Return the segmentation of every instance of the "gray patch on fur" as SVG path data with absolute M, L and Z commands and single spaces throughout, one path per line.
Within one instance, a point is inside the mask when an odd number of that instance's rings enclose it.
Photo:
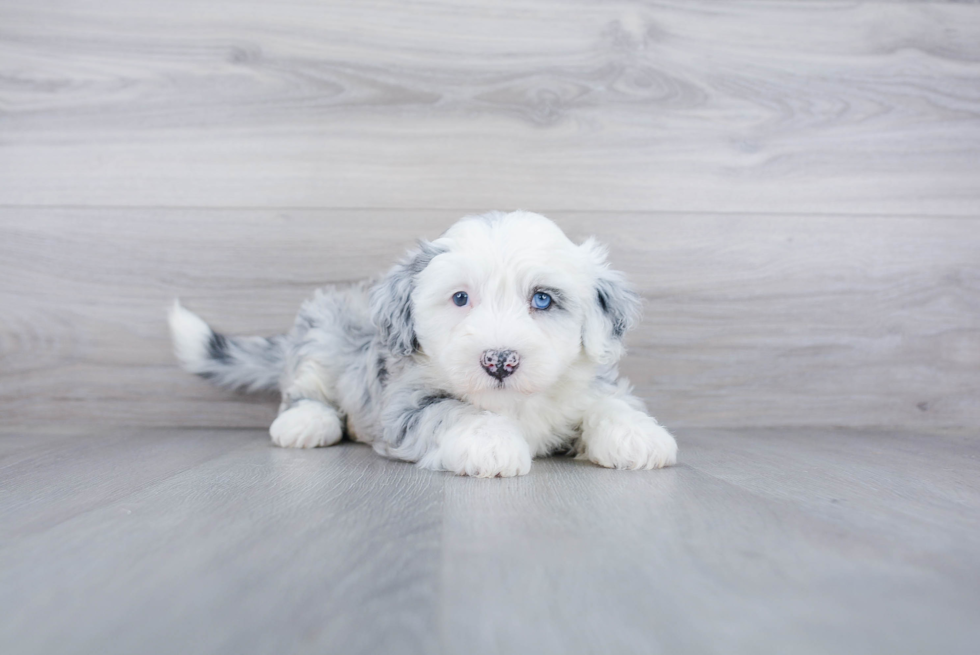
M 398 415 L 397 420 L 390 424 L 385 431 L 386 440 L 392 448 L 401 448 L 409 437 L 415 437 L 414 433 L 418 430 L 420 421 L 423 416 L 433 405 L 454 399 L 451 395 L 442 393 L 425 394 L 410 407 L 406 408 Z M 442 421 L 437 419 L 435 427 L 438 428 Z
M 629 285 L 622 274 L 612 271 L 604 271 L 597 281 L 596 298 L 601 310 L 610 321 L 612 334 L 615 338 L 622 339 L 627 331 L 632 328 L 638 319 L 641 307 L 641 298 Z
M 416 276 L 438 255 L 445 251 L 428 241 L 420 241 L 418 249 L 412 252 L 400 263 L 391 269 L 387 275 L 370 290 L 370 298 L 372 319 L 379 332 L 381 341 L 395 355 L 409 356 L 418 351 L 419 347 L 414 327 L 414 318 L 412 314 L 412 294 L 414 290 Z
M 208 357 L 216 362 L 227 363 L 230 359 L 229 348 L 227 339 L 222 335 L 212 330 L 207 348 Z
M 384 455 L 408 461 L 418 461 L 434 444 L 438 443 L 440 435 L 451 429 L 463 416 L 475 411 L 470 405 L 443 391 L 406 384 L 392 388 L 385 398 L 385 406 L 380 419 L 381 432 L 374 444 L 375 450 Z
M 199 364 L 203 367 L 196 374 L 220 387 L 235 390 L 262 391 L 274 391 L 279 389 L 279 380 L 283 371 L 285 358 L 284 352 L 285 336 L 278 336 L 270 338 L 256 337 L 228 337 L 212 330 L 206 345 L 207 360 Z

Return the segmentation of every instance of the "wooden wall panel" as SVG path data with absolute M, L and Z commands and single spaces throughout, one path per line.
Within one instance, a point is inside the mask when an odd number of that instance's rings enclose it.
M 577 240 L 594 233 L 610 245 L 613 264 L 634 279 L 645 297 L 645 322 L 629 338 L 630 352 L 622 367 L 663 422 L 676 426 L 838 425 L 971 426 L 980 420 L 980 230 L 975 219 L 926 218 L 554 212 L 553 217 Z M 107 424 L 173 426 L 260 426 L 272 420 L 275 402 L 220 392 L 176 369 L 163 320 L 168 303 L 177 296 L 223 331 L 268 334 L 287 329 L 300 302 L 321 284 L 359 279 L 382 271 L 418 236 L 435 237 L 459 215 L 448 211 L 329 210 L 65 209 L 0 209 L 0 426 L 92 420 Z
M 250 333 L 284 330 L 300 301 L 321 283 L 359 278 L 381 270 L 417 235 L 435 235 L 460 214 L 521 206 L 553 215 L 576 236 L 595 232 L 611 243 L 615 259 L 643 288 L 648 312 L 624 368 L 661 419 L 671 425 L 976 425 L 980 369 L 977 264 L 980 254 L 980 4 L 950 2 L 711 2 L 547 0 L 403 3 L 390 0 L 249 2 L 10 0 L 0 10 L 0 425 L 93 421 L 113 425 L 257 426 L 269 422 L 274 406 L 214 391 L 174 368 L 161 316 L 175 294 L 225 329 Z
M 222 207 L 496 208 L 521 206 L 529 209 L 976 215 L 980 192 L 980 7 L 966 3 L 886 2 L 604 2 L 555 0 L 409 3 L 393 0 L 247 2 L 216 0 L 65 2 L 50 0 L 11 0 L 0 5 L 0 204 Z

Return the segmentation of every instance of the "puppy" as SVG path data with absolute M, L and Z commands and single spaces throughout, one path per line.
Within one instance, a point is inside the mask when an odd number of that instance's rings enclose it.
M 414 462 L 420 467 L 480 477 L 525 475 L 533 458 L 564 450 L 608 468 L 655 469 L 676 463 L 676 440 L 647 413 L 617 369 L 625 335 L 637 318 L 641 302 L 620 273 L 608 269 L 604 248 L 591 239 L 575 246 L 553 222 L 540 215 L 521 211 L 464 217 L 434 242 L 423 241 L 379 281 L 320 290 L 302 306 L 290 333 L 273 337 L 226 337 L 212 330 L 203 320 L 175 303 L 169 317 L 176 355 L 186 369 L 225 389 L 281 390 L 282 402 L 269 433 L 278 446 L 306 448 L 333 445 L 344 436 L 369 444 L 383 456 Z

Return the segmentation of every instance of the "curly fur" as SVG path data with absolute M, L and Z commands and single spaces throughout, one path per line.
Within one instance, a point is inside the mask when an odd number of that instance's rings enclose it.
M 169 319 L 177 356 L 186 369 L 224 388 L 282 391 L 281 413 L 269 429 L 275 444 L 285 447 L 331 446 L 344 436 L 371 444 L 380 454 L 417 463 L 425 468 L 483 477 L 522 475 L 529 472 L 532 458 L 566 450 L 608 468 L 655 469 L 676 462 L 675 439 L 650 416 L 615 369 L 624 352 L 623 337 L 637 321 L 641 302 L 622 274 L 608 268 L 605 249 L 591 239 L 575 246 L 550 219 L 521 211 L 464 217 L 434 242 L 423 241 L 379 281 L 321 289 L 302 306 L 290 333 L 273 337 L 228 337 L 214 332 L 202 319 L 175 303 Z M 518 353 L 520 365 L 505 377 L 489 375 L 480 362 L 487 350 Z M 538 292 L 549 294 L 553 303 L 545 310 L 535 309 L 530 300 Z M 452 302 L 457 291 L 468 294 L 465 307 Z

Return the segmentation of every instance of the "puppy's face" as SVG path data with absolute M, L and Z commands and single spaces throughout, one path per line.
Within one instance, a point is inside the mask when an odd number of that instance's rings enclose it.
M 603 250 L 590 240 L 579 247 L 570 241 L 554 223 L 541 216 L 523 211 L 463 219 L 433 243 L 427 244 L 407 262 L 393 270 L 379 288 L 396 292 L 374 294 L 375 321 L 397 350 L 425 355 L 436 383 L 459 397 L 474 400 L 485 395 L 530 394 L 548 390 L 575 365 L 612 363 L 622 353 L 621 340 L 638 307 L 637 297 L 627 288 L 620 275 L 606 269 Z M 410 325 L 396 325 L 407 316 Z

